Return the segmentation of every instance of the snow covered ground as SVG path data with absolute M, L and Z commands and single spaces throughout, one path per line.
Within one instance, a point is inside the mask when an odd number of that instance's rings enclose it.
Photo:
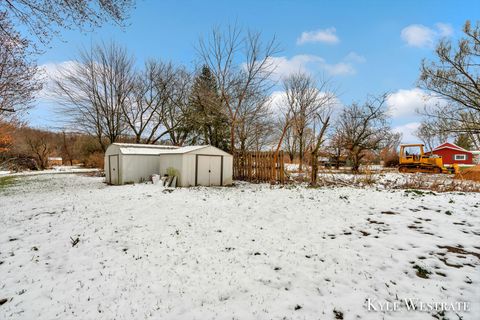
M 109 186 L 102 183 L 102 178 L 65 174 L 16 177 L 16 182 L 0 190 L 0 319 L 406 319 L 444 319 L 478 319 L 480 312 L 480 193 L 447 193 L 346 187 L 312 188 L 293 186 L 284 187 L 239 183 L 233 187 L 164 190 L 153 184 Z M 468 302 L 467 311 L 424 311 L 409 311 L 404 304 L 399 304 L 396 311 L 380 311 L 380 304 L 391 307 L 405 299 L 443 303 Z
M 85 168 L 78 166 L 55 166 L 50 169 L 35 171 L 23 171 L 14 173 L 9 171 L 0 171 L 0 176 L 15 176 L 36 175 L 50 174 L 69 173 L 83 173 L 98 172 L 101 170 L 94 168 Z

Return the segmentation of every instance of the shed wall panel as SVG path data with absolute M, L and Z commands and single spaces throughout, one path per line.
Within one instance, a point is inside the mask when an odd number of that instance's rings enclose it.
M 223 185 L 231 185 L 233 182 L 233 158 L 230 154 L 229 156 L 224 156 L 223 159 Z
M 131 183 L 136 183 L 148 180 L 152 174 L 159 174 L 159 170 L 158 163 L 159 159 L 158 155 L 121 155 L 121 163 L 120 180 L 120 184 Z
M 195 178 L 196 170 L 195 172 L 196 161 L 196 157 L 194 154 L 188 153 L 183 155 L 183 184 L 182 186 L 186 187 L 191 186 L 195 186 Z
M 172 154 L 170 155 L 160 155 L 157 166 L 159 167 L 159 173 L 161 176 L 165 175 L 170 168 L 175 169 L 177 177 L 177 186 L 184 186 L 183 160 L 183 154 Z
M 105 155 L 104 160 L 104 168 L 105 180 L 108 184 L 110 180 L 109 171 L 110 171 L 108 158 L 109 159 L 108 155 Z

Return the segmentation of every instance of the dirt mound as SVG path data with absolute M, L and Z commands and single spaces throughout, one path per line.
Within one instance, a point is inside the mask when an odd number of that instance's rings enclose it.
M 455 174 L 455 179 L 470 180 L 476 181 L 480 182 L 480 165 L 478 165 L 467 169 L 461 170 L 459 173 Z

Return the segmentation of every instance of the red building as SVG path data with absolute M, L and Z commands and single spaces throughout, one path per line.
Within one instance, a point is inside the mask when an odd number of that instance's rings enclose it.
M 442 157 L 443 163 L 445 165 L 459 164 L 460 165 L 470 165 L 474 164 L 473 159 L 473 153 L 454 144 L 446 142 L 438 146 L 431 151 L 431 153 Z

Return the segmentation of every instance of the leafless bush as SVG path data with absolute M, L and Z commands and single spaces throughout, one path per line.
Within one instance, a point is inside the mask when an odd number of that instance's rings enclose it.
M 104 167 L 104 154 L 101 152 L 97 152 L 90 154 L 85 160 L 84 166 L 88 168 L 99 168 L 103 169 Z
M 431 180 L 430 175 L 413 175 L 404 182 L 393 186 L 394 189 L 410 189 L 429 190 L 439 192 L 480 192 L 480 184 L 476 183 L 472 181 L 460 180 L 455 180 L 448 176 L 442 176 L 432 179 Z
M 351 175 L 353 174 L 325 173 L 319 175 L 316 186 L 323 187 L 374 187 L 386 190 L 412 189 L 417 190 L 428 190 L 438 192 L 480 192 L 480 183 L 464 180 L 454 180 L 451 176 L 441 175 L 437 177 L 427 174 L 417 174 L 406 176 L 402 175 L 392 179 L 381 179 L 386 176 L 384 174 L 371 171 L 364 171 L 363 174 Z M 297 182 L 304 182 L 301 175 L 296 175 L 292 181 Z

